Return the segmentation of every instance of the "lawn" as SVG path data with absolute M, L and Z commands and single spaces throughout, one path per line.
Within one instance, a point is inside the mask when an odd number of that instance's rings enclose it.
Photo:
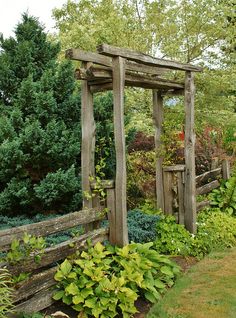
M 154 306 L 147 316 L 147 318 L 211 318 L 236 318 L 236 247 L 222 252 L 216 252 L 211 254 L 194 266 L 182 277 L 178 280 L 176 284 L 163 298 L 163 299 Z

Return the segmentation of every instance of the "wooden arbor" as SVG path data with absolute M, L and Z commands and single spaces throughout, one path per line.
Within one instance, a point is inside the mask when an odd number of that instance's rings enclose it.
M 95 124 L 93 113 L 93 93 L 109 90 L 113 90 L 114 108 L 114 130 L 116 154 L 115 204 L 115 226 L 116 230 L 114 243 L 122 246 L 128 243 L 127 218 L 126 193 L 126 165 L 124 119 L 124 86 L 140 87 L 153 90 L 153 119 L 155 127 L 155 145 L 157 157 L 156 164 L 156 186 L 157 206 L 165 212 L 165 207 L 163 186 L 162 159 L 160 154 L 163 117 L 163 96 L 184 94 L 185 100 L 185 147 L 184 208 L 185 212 L 184 217 L 184 222 L 186 227 L 190 232 L 194 233 L 196 229 L 196 203 L 195 194 L 196 190 L 195 181 L 195 155 L 194 151 L 195 145 L 194 122 L 194 72 L 202 71 L 200 67 L 168 60 L 161 59 L 127 49 L 114 47 L 106 44 L 103 44 L 98 47 L 98 53 L 86 52 L 79 49 L 70 49 L 66 51 L 66 57 L 75 60 L 83 61 L 81 68 L 76 70 L 76 78 L 82 80 L 82 185 L 83 193 L 91 194 L 90 177 L 95 175 L 94 168 Z M 185 83 L 181 83 L 163 78 L 163 74 L 169 70 L 185 71 Z M 84 196 L 84 207 L 92 207 L 92 200 L 90 195 Z

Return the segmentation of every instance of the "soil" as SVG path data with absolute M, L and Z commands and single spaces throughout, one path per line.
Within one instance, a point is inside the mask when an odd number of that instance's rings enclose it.
M 71 318 L 77 318 L 79 313 L 75 311 L 68 306 L 65 305 L 59 302 L 56 302 L 51 306 L 44 311 L 45 315 L 50 315 L 58 311 L 60 311 L 64 313 L 70 317 Z M 181 268 L 182 272 L 186 272 L 187 271 L 194 265 L 199 261 L 197 259 L 193 257 L 189 257 L 175 256 L 176 257 L 171 257 L 172 260 L 178 264 Z M 150 309 L 152 305 L 152 304 L 144 299 L 140 298 L 136 301 L 135 305 L 138 311 L 139 312 L 134 315 L 134 318 L 145 318 L 146 315 Z M 56 316 L 56 318 L 65 318 L 62 316 Z M 121 318 L 123 317 L 118 317 Z

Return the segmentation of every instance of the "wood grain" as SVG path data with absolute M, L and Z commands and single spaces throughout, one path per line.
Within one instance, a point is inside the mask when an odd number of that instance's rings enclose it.
M 97 51 L 102 54 L 108 56 L 114 57 L 115 56 L 120 56 L 129 60 L 144 64 L 145 65 L 154 66 L 162 68 L 163 67 L 165 68 L 185 71 L 193 71 L 198 72 L 202 71 L 202 68 L 194 65 L 181 63 L 174 61 L 156 58 L 149 55 L 134 51 L 129 49 L 116 47 L 106 44 L 102 44 L 97 47 Z

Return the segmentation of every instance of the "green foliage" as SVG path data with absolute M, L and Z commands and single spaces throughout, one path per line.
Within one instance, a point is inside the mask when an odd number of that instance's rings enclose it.
M 198 229 L 197 234 L 192 241 L 192 248 L 191 255 L 201 257 L 213 251 L 231 247 L 236 246 L 236 218 L 222 212 L 218 209 L 210 209 L 200 213 L 198 217 Z
M 28 259 L 30 255 L 34 255 L 34 258 L 35 262 L 40 262 L 42 254 L 43 254 L 46 244 L 45 238 L 33 236 L 26 233 L 25 233 L 22 239 L 22 243 L 20 240 L 14 239 L 13 240 L 11 244 L 11 247 L 9 251 L 6 256 L 6 261 L 10 263 L 11 264 L 16 264 L 20 262 L 24 261 Z
M 158 252 L 165 254 L 189 256 L 195 256 L 200 258 L 214 250 L 220 249 L 228 247 L 236 246 L 236 218 L 222 212 L 218 209 L 208 209 L 201 212 L 198 216 L 197 226 L 197 231 L 196 235 L 191 234 L 185 229 L 183 225 L 176 224 L 174 216 L 162 216 L 161 220 L 157 224 L 157 237 L 154 243 L 154 246 Z
M 122 313 L 122 317 L 129 317 L 137 311 L 134 305 L 135 301 L 141 293 L 151 302 L 155 302 L 165 290 L 167 286 L 172 286 L 176 275 L 179 271 L 178 267 L 167 258 L 158 254 L 157 252 L 151 249 L 152 243 L 140 244 L 133 243 L 122 248 L 114 247 L 110 246 L 104 247 L 101 243 L 97 243 L 94 247 L 90 247 L 88 251 L 80 253 L 79 257 L 72 262 L 66 259 L 60 266 L 55 276 L 55 280 L 59 282 L 58 287 L 59 289 L 54 296 L 55 301 L 61 299 L 66 305 L 71 305 L 73 309 L 80 312 L 80 317 L 86 317 L 93 316 L 97 318 L 115 317 L 118 313 Z
M 209 197 L 210 197 L 211 203 L 212 206 L 220 208 L 223 211 L 233 215 L 236 216 L 236 176 L 232 176 L 229 180 L 223 182 L 220 188 L 213 190 Z
M 78 157 L 80 153 L 80 98 L 76 89 L 76 83 L 74 77 L 72 64 L 68 61 L 59 64 L 56 59 L 59 52 L 59 45 L 49 42 L 41 24 L 34 18 L 24 14 L 22 18 L 22 22 L 17 25 L 14 38 L 5 39 L 1 38 L 0 45 L 1 49 L 0 56 L 0 95 L 1 105 L 0 109 L 1 115 L 0 142 L 0 213 L 5 214 L 25 213 L 32 214 L 49 210 L 66 211 L 77 208 L 81 204 L 80 183 L 78 176 Z
M 128 212 L 127 222 L 128 224 L 128 230 L 129 240 L 130 242 L 143 243 L 154 241 L 156 237 L 156 225 L 160 218 L 158 215 L 149 215 L 138 209 L 135 209 Z
M 13 309 L 13 289 L 11 288 L 12 280 L 10 275 L 7 269 L 1 268 L 0 269 L 0 297 L 1 301 L 0 306 L 0 318 L 5 318 L 7 314 L 11 313 Z
M 154 245 L 158 252 L 166 254 L 177 255 L 182 255 L 186 256 L 191 254 L 191 236 L 189 232 L 184 228 L 184 226 L 176 223 L 175 217 L 171 216 L 166 216 L 162 215 L 161 218 L 157 224 L 156 231 L 156 239 Z

